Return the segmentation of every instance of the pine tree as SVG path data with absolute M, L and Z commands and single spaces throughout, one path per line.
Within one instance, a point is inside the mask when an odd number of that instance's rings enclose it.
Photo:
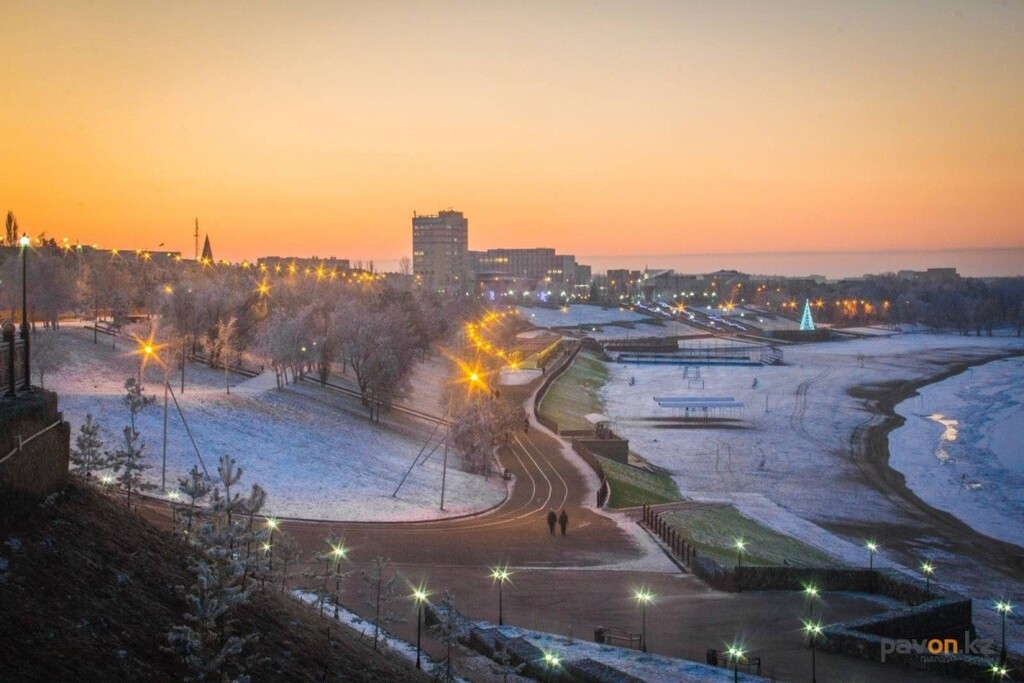
M 136 415 L 145 407 L 155 402 L 155 396 L 145 396 L 143 386 L 139 383 L 135 377 L 131 377 L 126 380 L 124 386 L 126 393 L 123 400 L 130 413 L 132 432 L 136 431 Z
M 252 554 L 242 555 L 234 549 L 262 542 L 266 537 L 266 530 L 254 527 L 252 520 L 262 507 L 266 498 L 265 491 L 257 484 L 253 485 L 250 497 L 231 492 L 242 476 L 242 471 L 228 455 L 219 460 L 218 475 L 225 492 L 222 496 L 220 487 L 214 488 L 209 507 L 197 514 L 202 521 L 188 538 L 202 552 L 203 558 L 193 564 L 192 569 L 196 576 L 196 583 L 189 588 L 179 587 L 189 606 L 185 624 L 174 627 L 168 635 L 169 650 L 179 655 L 199 681 L 209 676 L 221 680 L 248 681 L 244 673 L 246 662 L 239 661 L 245 646 L 258 638 L 255 634 L 237 635 L 232 633 L 231 611 L 248 601 L 257 584 L 246 580 L 250 573 L 258 570 L 259 558 Z M 193 469 L 189 480 L 183 480 L 182 485 L 196 492 L 195 499 L 201 498 L 202 489 L 207 485 L 201 479 L 197 470 Z
M 301 558 L 302 552 L 297 543 L 291 535 L 282 530 L 278 532 L 280 537 L 276 544 L 272 547 L 273 556 L 279 563 L 277 573 L 280 577 L 281 590 L 282 594 L 286 588 L 289 575 L 288 570 L 290 566 L 298 562 Z
M 361 573 L 366 584 L 363 594 L 363 601 L 366 606 L 374 610 L 374 651 L 378 649 L 379 634 L 381 629 L 392 623 L 400 623 L 405 621 L 404 617 L 394 612 L 393 605 L 399 597 L 398 590 L 402 579 L 397 572 L 391 572 L 390 559 L 378 556 L 371 562 L 370 567 Z
M 210 493 L 211 487 L 202 473 L 194 466 L 187 477 L 179 479 L 179 490 L 187 499 L 187 505 L 181 504 L 180 509 L 184 511 L 178 520 L 185 520 L 178 522 L 185 525 L 183 532 L 186 536 L 192 532 L 193 521 L 197 513 L 196 505 Z
M 92 415 L 88 413 L 85 424 L 80 427 L 80 433 L 76 438 L 75 448 L 71 450 L 70 457 L 74 472 L 91 476 L 92 470 L 105 468 L 102 450 L 103 444 L 100 434 L 100 422 L 94 422 Z
M 458 613 L 455 608 L 455 601 L 454 596 L 450 591 L 446 591 L 443 600 L 435 609 L 437 621 L 429 628 L 432 634 L 447 645 L 447 654 L 445 662 L 445 681 L 449 682 L 453 680 L 454 674 L 452 663 L 452 648 L 459 640 L 461 633 L 461 626 Z
M 123 432 L 125 440 L 124 448 L 107 453 L 107 463 L 116 475 L 115 481 L 127 491 L 126 506 L 130 509 L 132 490 L 151 490 L 156 486 L 146 482 L 141 473 L 150 468 L 145 462 L 144 444 L 136 444 L 139 436 L 130 426 L 126 426 Z

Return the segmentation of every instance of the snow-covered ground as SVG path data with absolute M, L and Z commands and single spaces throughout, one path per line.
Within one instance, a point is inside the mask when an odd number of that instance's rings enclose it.
M 732 681 L 735 675 L 731 669 L 715 667 L 687 660 L 646 653 L 637 650 L 573 639 L 558 635 L 501 625 L 498 629 L 507 638 L 522 638 L 546 654 L 555 655 L 561 664 L 586 659 L 599 662 L 644 681 L 655 683 L 674 681 L 710 682 Z M 738 680 L 752 682 L 769 680 L 762 677 L 739 672 Z M 494 625 L 480 621 L 479 626 L 487 628 Z
M 590 305 L 576 304 L 562 308 L 517 307 L 524 320 L 540 327 L 575 327 L 579 325 L 599 325 L 617 322 L 632 322 L 650 320 L 650 316 L 644 315 L 625 308 L 605 307 Z
M 429 429 L 420 434 L 369 422 L 358 403 L 311 385 L 290 386 L 284 391 L 277 390 L 271 372 L 249 380 L 231 375 L 232 393 L 226 396 L 223 373 L 190 363 L 186 371 L 186 391 L 177 398 L 207 467 L 214 474 L 219 456 L 230 454 L 244 470 L 243 487 L 257 482 L 268 490 L 267 512 L 279 516 L 339 520 L 411 520 L 463 514 L 492 507 L 506 498 L 503 483 L 448 468 L 445 513 L 439 513 L 441 462 L 436 456 L 413 468 L 397 497 L 391 494 L 426 442 Z M 119 443 L 130 416 L 123 402 L 125 379 L 138 373 L 138 358 L 123 350 L 127 344 L 119 340 L 117 352 L 107 344 L 93 345 L 87 332 L 73 328 L 61 331 L 71 360 L 46 383 L 60 394 L 60 408 L 72 426 L 72 443 L 87 413 L 102 422 L 105 445 L 109 450 Z M 145 408 L 136 420 L 151 470 L 146 473 L 151 482 L 160 483 L 163 419 L 161 383 L 164 370 L 152 363 L 143 377 L 149 394 L 158 394 L 158 402 Z M 167 481 L 169 491 L 199 461 L 172 401 L 168 418 Z M 176 375 L 171 373 L 171 384 L 177 393 Z
M 674 320 L 664 320 L 659 324 L 654 324 L 641 322 L 631 323 L 632 327 L 607 325 L 603 326 L 591 326 L 587 331 L 587 336 L 602 340 L 680 336 L 703 335 L 707 334 L 706 330 L 702 330 Z M 597 327 L 596 332 L 592 327 Z
M 905 475 L 908 486 L 930 505 L 947 511 L 983 533 L 1024 547 L 1024 358 L 1019 357 L 986 364 L 920 390 L 920 395 L 898 405 L 896 411 L 908 421 L 890 434 L 890 465 Z
M 982 338 L 940 334 L 902 334 L 894 336 L 785 347 L 784 366 L 742 367 L 708 366 L 700 368 L 703 387 L 692 382 L 693 368 L 612 364 L 603 394 L 604 412 L 615 421 L 614 429 L 630 440 L 630 448 L 671 473 L 681 489 L 696 499 L 732 501 L 740 511 L 767 525 L 848 562 L 857 560 L 855 549 L 864 539 L 838 537 L 822 528 L 831 524 L 865 527 L 913 522 L 898 504 L 870 485 L 851 456 L 851 436 L 857 428 L 879 423 L 879 418 L 848 391 L 853 387 L 902 380 L 925 380 L 943 371 L 952 361 L 984 359 L 1005 351 L 1024 349 L 1024 340 L 1011 337 Z M 1009 367 L 1018 367 L 1016 384 L 983 388 L 977 380 L 982 369 L 975 368 L 970 409 L 965 404 L 963 416 L 990 411 L 975 433 L 983 442 L 972 446 L 994 452 L 992 457 L 971 464 L 968 481 L 994 478 L 994 468 L 975 475 L 975 467 L 995 467 L 991 459 L 1001 443 L 1020 450 L 1019 419 L 1012 417 L 1024 399 L 1018 364 L 994 371 L 1004 376 L 1013 374 Z M 943 585 L 976 597 L 975 623 L 987 634 L 998 633 L 999 621 L 987 599 L 1008 594 L 1007 578 L 953 554 L 940 538 L 922 537 L 915 540 L 921 556 L 934 560 L 944 573 Z M 1017 509 L 1017 533 L 1023 525 L 1019 512 L 1024 493 L 1020 477 L 1006 468 L 995 491 L 964 490 L 959 497 L 992 494 L 1017 506 L 975 506 L 964 521 L 986 534 L 1007 532 L 1011 517 Z M 733 397 L 746 405 L 731 415 L 737 422 L 720 426 L 681 425 L 678 412 L 658 407 L 653 396 Z M 944 476 L 953 474 L 955 485 L 939 482 L 934 489 L 956 499 L 961 471 L 952 467 L 932 467 Z M 939 426 L 934 425 L 924 435 L 928 457 L 933 459 Z M 925 397 L 926 414 L 941 412 L 939 399 Z M 1007 636 L 1021 648 L 1020 624 L 1012 625 Z M 972 385 L 971 372 L 961 376 L 967 385 Z M 906 404 L 918 411 L 919 397 Z M 955 409 L 945 409 L 956 418 Z

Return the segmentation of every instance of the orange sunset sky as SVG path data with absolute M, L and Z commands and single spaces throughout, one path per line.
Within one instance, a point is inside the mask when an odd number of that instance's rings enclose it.
M 455 207 L 470 219 L 470 248 L 548 246 L 576 254 L 626 254 L 1024 247 L 1024 3 L 1014 0 L 659 2 L 478 1 L 460 2 L 4 2 L 0 5 L 0 211 L 13 210 L 25 232 L 114 247 L 176 249 L 191 257 L 193 219 L 211 236 L 217 258 L 241 259 L 270 254 L 392 259 L 411 254 L 411 215 Z

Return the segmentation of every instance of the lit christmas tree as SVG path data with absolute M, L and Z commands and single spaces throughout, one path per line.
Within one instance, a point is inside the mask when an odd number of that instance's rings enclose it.
M 802 331 L 812 331 L 816 329 L 812 318 L 809 300 L 805 300 L 805 305 L 799 329 Z

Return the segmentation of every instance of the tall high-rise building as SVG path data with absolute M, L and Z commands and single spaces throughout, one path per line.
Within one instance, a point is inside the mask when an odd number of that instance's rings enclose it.
M 431 215 L 414 215 L 412 220 L 413 238 L 413 271 L 422 286 L 435 291 L 462 293 L 469 291 L 468 272 L 468 222 L 461 212 L 450 210 Z

